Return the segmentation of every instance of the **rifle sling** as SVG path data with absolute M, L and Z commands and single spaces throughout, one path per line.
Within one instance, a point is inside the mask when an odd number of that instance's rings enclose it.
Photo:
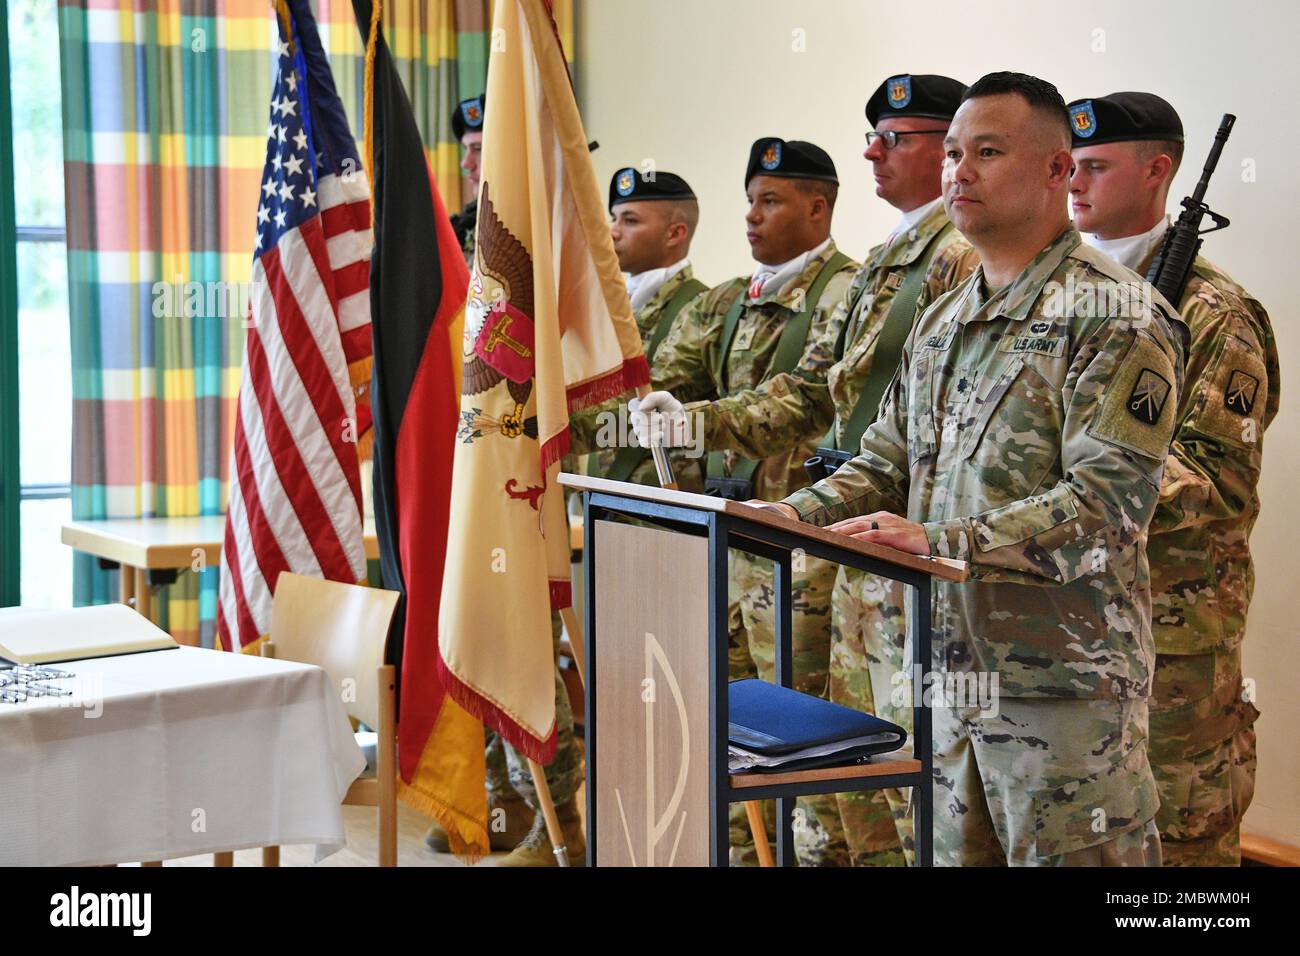
M 837 251 L 823 266 L 810 286 L 804 300 L 804 308 L 786 323 L 764 376 L 764 381 L 793 370 L 804 350 L 813 315 L 827 284 L 843 267 L 851 262 L 847 255 Z M 742 291 L 730 308 L 724 321 L 720 354 L 722 358 L 721 382 L 725 394 L 730 391 L 726 373 L 731 344 L 745 303 L 745 293 Z M 751 480 L 759 464 L 757 460 L 737 458 L 728 476 L 722 452 L 711 452 L 708 457 L 707 473 L 710 478 L 723 476 Z
M 949 223 L 932 237 L 919 257 L 908 267 L 902 284 L 892 303 L 875 344 L 869 373 L 844 429 L 842 441 L 836 440 L 831 446 L 856 453 L 865 429 L 876 419 L 883 394 L 899 368 L 904 345 L 914 323 L 916 309 L 928 269 L 941 237 L 954 227 Z
M 695 277 L 685 281 L 663 308 L 645 348 L 647 362 L 652 363 L 654 356 L 670 329 L 677 315 L 686 304 L 709 287 Z M 598 455 L 593 454 L 589 457 L 588 470 L 589 475 L 620 481 L 628 481 L 641 463 L 650 459 L 649 450 L 639 446 L 625 445 L 617 449 L 614 460 L 608 469 L 601 470 Z

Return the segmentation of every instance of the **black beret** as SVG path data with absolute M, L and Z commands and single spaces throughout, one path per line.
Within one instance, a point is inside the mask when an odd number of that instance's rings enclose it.
M 943 120 L 952 120 L 967 87 L 960 81 L 940 75 L 918 75 L 904 74 L 888 78 L 879 86 L 867 101 L 865 111 L 869 123 L 875 127 L 880 119 L 895 116 L 925 117 Z
M 1146 92 L 1120 92 L 1101 97 L 1073 101 L 1068 105 L 1072 130 L 1072 146 L 1077 147 L 1115 142 L 1140 140 L 1183 141 L 1184 133 L 1180 118 L 1174 108 L 1161 97 Z
M 821 180 L 839 185 L 834 164 L 829 155 L 822 149 L 814 144 L 802 141 L 786 141 L 772 137 L 763 137 L 752 145 L 745 176 L 746 188 L 752 178 L 759 175 L 786 178 Z
M 624 202 L 655 200 L 686 200 L 697 198 L 683 177 L 669 172 L 655 171 L 650 179 L 630 166 L 616 172 L 611 179 L 609 190 L 609 209 Z
M 468 132 L 480 132 L 483 127 L 485 111 L 485 93 L 480 95 L 461 101 L 454 110 L 451 117 L 451 124 L 455 138 L 459 140 Z

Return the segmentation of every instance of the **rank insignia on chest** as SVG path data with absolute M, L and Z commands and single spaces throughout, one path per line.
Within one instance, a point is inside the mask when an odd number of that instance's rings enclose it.
M 1233 370 L 1224 394 L 1224 404 L 1227 409 L 1242 416 L 1249 416 L 1253 410 L 1259 384 L 1259 379 L 1243 371 Z
M 1075 105 L 1071 111 L 1071 117 L 1074 134 L 1083 138 L 1089 138 L 1095 134 L 1097 126 L 1092 103 L 1090 100 Z
M 742 325 L 736 332 L 732 347 L 733 351 L 747 351 L 752 347 L 757 331 L 757 325 L 753 322 L 746 321 Z
M 892 78 L 888 82 L 888 104 L 895 109 L 902 109 L 910 103 L 912 92 L 910 75 L 905 75 Z
M 1136 381 L 1126 403 L 1126 408 L 1133 417 L 1149 425 L 1154 425 L 1159 421 L 1165 404 L 1173 387 L 1163 376 L 1149 368 L 1143 368 Z

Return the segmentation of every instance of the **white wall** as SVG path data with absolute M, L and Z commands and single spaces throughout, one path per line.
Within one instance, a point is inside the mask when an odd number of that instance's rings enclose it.
M 617 168 L 646 160 L 687 177 L 701 199 L 701 223 L 693 253 L 697 274 L 710 284 L 751 270 L 743 229 L 743 173 L 749 146 L 759 135 L 812 140 L 832 153 L 842 181 L 834 237 L 855 258 L 890 231 L 897 215 L 873 194 L 863 152 L 864 102 L 881 79 L 898 72 L 941 73 L 968 82 L 1001 68 L 1032 73 L 1053 81 L 1067 100 L 1135 88 L 1159 93 L 1177 106 L 1186 128 L 1189 149 L 1172 194 L 1180 200 L 1193 186 L 1222 112 L 1239 117 L 1207 199 L 1233 220 L 1231 229 L 1208 239 L 1204 252 L 1254 292 L 1270 310 L 1281 351 L 1284 405 L 1267 436 L 1262 516 L 1253 536 L 1258 576 L 1246 650 L 1246 675 L 1256 680 L 1260 710 L 1258 791 L 1246 825 L 1256 832 L 1300 846 L 1300 651 L 1296 577 L 1300 516 L 1291 479 L 1300 465 L 1300 421 L 1292 395 L 1300 395 L 1300 336 L 1294 326 L 1300 295 L 1292 253 L 1297 235 L 1300 73 L 1294 39 L 1300 32 L 1300 6 L 1285 0 L 1220 3 L 1203 0 L 1093 0 L 1092 4 L 972 0 L 930 0 L 920 3 L 801 0 L 577 0 L 577 84 L 588 134 L 602 143 L 593 158 L 602 184 Z M 1254 165 L 1255 182 L 1242 180 L 1246 161 Z

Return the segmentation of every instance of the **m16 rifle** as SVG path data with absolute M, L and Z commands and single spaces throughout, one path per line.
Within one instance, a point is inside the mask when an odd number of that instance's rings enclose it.
M 1231 223 L 1228 219 L 1210 209 L 1204 200 L 1210 178 L 1216 169 L 1220 155 L 1237 117 L 1232 114 L 1224 114 L 1200 178 L 1191 196 L 1184 198 L 1182 202 L 1183 210 L 1171 229 L 1166 233 L 1160 249 L 1147 272 L 1146 279 L 1173 305 L 1177 307 L 1191 273 L 1192 266 L 1201 246 L 1204 235 L 1227 227 Z M 1201 231 L 1201 225 L 1206 215 L 1214 221 L 1214 227 Z

